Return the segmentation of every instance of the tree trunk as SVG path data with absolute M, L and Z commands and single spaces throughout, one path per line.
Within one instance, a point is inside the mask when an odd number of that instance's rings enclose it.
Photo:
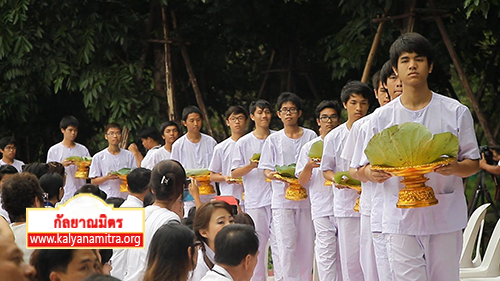
M 366 83 L 367 83 L 369 75 L 370 75 L 370 70 L 378 47 L 383 30 L 384 21 L 380 22 L 371 47 L 363 73 L 361 80 L 361 82 Z M 373 86 L 376 87 L 376 85 Z
M 457 55 L 455 51 L 452 43 L 447 33 L 446 29 L 442 20 L 438 15 L 434 15 L 434 18 L 437 24 L 446 46 L 455 66 L 461 81 L 465 89 L 467 95 L 471 103 L 473 109 L 477 116 L 477 118 L 482 127 L 485 134 L 487 140 L 490 146 L 495 146 L 496 142 L 490 129 L 487 121 L 477 101 L 476 97 L 473 93 L 466 76 L 461 66 Z M 435 9 L 435 5 L 434 0 L 430 0 L 431 9 Z
M 164 39 L 165 40 L 164 47 L 165 74 L 166 92 L 167 101 L 168 107 L 168 112 L 167 112 L 169 120 L 177 120 L 176 116 L 175 95 L 173 87 L 173 78 L 171 62 L 171 58 L 170 45 L 168 42 L 168 35 L 169 33 L 167 21 L 167 14 L 163 5 L 162 7 L 162 19 Z

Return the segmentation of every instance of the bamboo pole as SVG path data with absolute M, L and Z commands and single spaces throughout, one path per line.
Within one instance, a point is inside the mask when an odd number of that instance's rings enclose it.
M 170 45 L 168 42 L 168 35 L 169 33 L 167 21 L 167 16 L 164 5 L 161 9 L 162 11 L 162 18 L 164 38 L 165 40 L 164 47 L 165 75 L 166 89 L 166 93 L 168 108 L 167 114 L 169 120 L 176 120 L 175 94 L 173 87 L 173 77 L 171 63 L 171 58 Z
M 476 114 L 478 120 L 482 127 L 485 134 L 487 140 L 490 146 L 495 146 L 496 142 L 490 129 L 487 121 L 479 105 L 475 95 L 473 93 L 466 76 L 462 68 L 457 55 L 455 51 L 452 43 L 447 33 L 446 29 L 442 20 L 438 15 L 434 15 L 434 18 L 438 26 L 438 28 L 443 38 L 445 44 L 452 59 L 458 74 L 466 92 L 466 94 L 470 101 L 473 109 Z M 430 0 L 431 9 L 435 9 L 435 5 L 434 0 Z
M 361 80 L 364 84 L 365 83 L 369 80 L 368 79 L 370 72 L 371 67 L 376 53 L 380 40 L 383 30 L 384 21 L 383 21 L 381 22 L 380 22 L 372 44 L 370 52 L 367 59 Z

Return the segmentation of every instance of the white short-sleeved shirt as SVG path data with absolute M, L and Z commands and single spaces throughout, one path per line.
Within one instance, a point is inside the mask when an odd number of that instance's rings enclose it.
M 99 152 L 94 155 L 92 161 L 90 168 L 89 174 L 89 178 L 102 177 L 113 171 L 117 171 L 123 168 L 129 168 L 133 169 L 138 167 L 137 166 L 133 153 L 129 151 L 120 148 L 120 153 L 116 155 L 111 154 L 107 148 Z M 125 192 L 120 192 L 120 185 L 122 181 L 119 179 L 114 180 L 109 180 L 99 185 L 99 188 L 106 193 L 108 198 L 111 197 L 118 197 L 125 198 L 128 194 Z
M 267 169 L 275 172 L 275 166 L 277 165 L 281 166 L 296 163 L 301 149 L 304 144 L 317 137 L 316 133 L 309 129 L 303 128 L 303 133 L 302 137 L 295 139 L 289 138 L 285 133 L 283 129 L 269 136 L 266 140 L 263 147 L 258 167 L 263 170 Z M 287 186 L 283 181 L 272 180 L 272 191 L 273 189 L 271 208 L 286 209 L 310 209 L 310 201 L 308 200 L 292 201 L 285 198 L 285 193 Z
M 161 148 L 154 150 L 156 151 L 152 151 L 151 159 L 147 164 L 143 166 L 144 168 L 153 169 L 155 165 L 164 160 L 168 160 L 171 159 L 171 152 L 170 152 L 164 147 L 159 147 Z
M 207 274 L 203 277 L 202 281 L 232 281 L 234 280 L 228 271 L 222 267 L 216 264 L 215 264 L 212 270 L 206 273 Z
M 146 168 L 151 170 L 154 166 L 155 164 L 151 163 L 153 162 L 153 156 L 158 150 L 162 148 L 162 147 L 163 146 L 160 145 L 156 146 L 147 151 L 146 155 L 145 156 L 141 162 L 141 167 Z
M 181 221 L 178 215 L 168 209 L 153 205 L 152 205 L 145 208 L 145 234 L 144 239 L 145 249 L 126 249 L 126 265 L 123 280 L 128 281 L 132 280 L 137 281 L 143 280 L 143 276 L 147 265 L 147 255 L 153 236 L 160 227 L 171 221 Z
M 324 185 L 325 180 L 322 171 L 318 168 L 313 168 L 310 180 L 304 187 L 308 189 L 309 199 L 311 203 L 311 207 L 312 219 L 334 215 L 333 202 L 334 199 L 333 194 L 333 190 L 331 185 L 327 186 Z M 312 145 L 316 142 L 322 140 L 320 136 L 303 145 L 297 161 L 295 173 L 298 178 L 300 174 L 304 169 L 309 160 L 309 156 L 308 155 Z
M 75 143 L 75 146 L 71 148 L 66 147 L 61 142 L 52 146 L 48 151 L 47 159 L 47 163 L 54 161 L 61 163 L 66 159 L 72 156 L 89 157 L 90 154 L 87 148 L 79 143 Z M 75 165 L 70 165 L 65 167 L 66 177 L 66 182 L 64 188 L 65 193 L 61 201 L 63 203 L 72 197 L 79 188 L 86 183 L 86 179 L 76 179 L 75 176 L 78 167 Z
M 111 275 L 121 280 L 124 276 L 125 270 L 127 263 L 127 253 L 126 249 L 114 249 L 112 257 L 111 256 L 112 266 Z M 133 195 L 129 194 L 126 199 L 120 207 L 121 208 L 143 208 L 143 203 L 140 199 Z
M 330 170 L 336 173 L 349 170 L 349 162 L 341 157 L 341 155 L 349 133 L 346 123 L 343 123 L 328 133 L 324 139 L 324 146 L 320 169 L 324 172 Z M 333 186 L 334 200 L 334 213 L 336 217 L 359 217 L 359 213 L 353 210 L 358 196 L 358 192 L 349 188 L 339 189 Z
M 262 169 L 257 167 L 242 177 L 245 191 L 245 209 L 253 209 L 271 205 L 272 190 L 270 182 L 267 182 Z M 232 162 L 232 170 L 243 167 L 249 164 L 252 156 L 256 153 L 262 153 L 262 148 L 266 139 L 259 139 L 251 132 L 250 132 L 238 140 L 235 145 Z M 270 130 L 271 135 L 276 132 L 274 131 Z
M 230 137 L 215 146 L 213 156 L 209 168 L 210 171 L 214 173 L 219 173 L 225 176 L 231 176 L 231 168 L 233 153 L 236 142 Z M 233 196 L 239 200 L 242 204 L 242 200 L 243 186 L 240 184 L 232 184 L 225 182 L 219 183 L 220 192 L 222 196 Z
M 392 177 L 383 183 L 384 199 L 384 208 L 382 224 L 382 232 L 409 235 L 428 235 L 453 232 L 465 228 L 467 221 L 467 208 L 463 188 L 462 179 L 457 176 L 445 176 L 435 173 L 430 173 L 425 176 L 429 178 L 425 185 L 432 187 L 439 203 L 435 206 L 407 209 L 400 209 L 396 207 L 399 190 L 403 188 L 399 177 Z M 365 139 L 369 140 L 375 134 L 393 125 L 409 122 L 416 122 L 424 125 L 434 134 L 446 132 L 451 132 L 458 137 L 459 143 L 458 162 L 467 159 L 479 159 L 480 157 L 474 129 L 472 117 L 468 108 L 455 100 L 432 92 L 432 98 L 428 105 L 421 110 L 413 111 L 406 108 L 402 105 L 399 97 L 375 112 L 370 120 L 370 128 Z M 357 167 L 368 164 L 368 160 L 364 152 Z M 364 151 L 366 146 L 356 146 L 356 150 Z
M 211 270 L 204 260 L 203 250 L 201 248 L 198 250 L 197 265 L 190 280 L 191 281 L 198 281 L 202 280 L 205 275 Z M 205 249 L 207 257 L 214 265 L 215 263 L 215 253 L 209 248 L 207 244 L 204 244 Z
M 18 172 L 22 172 L 22 167 L 25 163 L 22 161 L 15 159 L 14 159 L 12 164 L 5 163 L 1 158 L 0 160 L 0 166 L 5 165 L 9 165 L 14 166 L 17 170 Z

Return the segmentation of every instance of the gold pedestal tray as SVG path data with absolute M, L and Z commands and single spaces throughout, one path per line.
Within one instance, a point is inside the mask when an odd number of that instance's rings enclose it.
M 354 211 L 359 212 L 360 197 L 358 196 L 357 200 L 356 201 L 355 206 L 353 208 Z M 357 193 L 360 195 L 361 193 L 361 191 Z
M 198 183 L 199 194 L 202 195 L 208 195 L 215 194 L 216 192 L 214 188 L 210 183 L 210 175 L 204 175 L 202 176 L 193 176 L 192 178 L 196 180 Z
M 92 161 L 78 161 L 73 163 L 77 166 L 77 170 L 75 173 L 75 178 L 82 179 L 88 179 L 89 169 L 91 162 Z
M 120 175 L 118 176 L 122 181 L 122 183 L 120 185 L 120 192 L 129 192 L 128 182 L 127 179 L 127 175 Z
M 285 198 L 289 200 L 296 201 L 298 201 L 303 200 L 308 198 L 307 191 L 304 187 L 300 186 L 300 185 L 297 178 L 290 178 L 279 175 L 281 174 L 277 174 L 274 176 L 278 179 L 285 181 L 289 184 L 288 188 L 286 190 Z
M 243 183 L 243 182 L 242 178 L 229 178 L 227 182 L 227 183 L 232 184 L 238 184 L 242 185 Z
M 428 164 L 403 167 L 371 166 L 371 169 L 384 171 L 394 176 L 399 176 L 403 177 L 402 182 L 406 187 L 399 191 L 399 198 L 396 206 L 399 208 L 414 208 L 431 206 L 439 203 L 435 196 L 432 187 L 425 186 L 425 182 L 429 179 L 423 175 L 434 171 L 438 167 L 446 165 L 455 160 L 455 158 L 439 158 L 438 160 Z

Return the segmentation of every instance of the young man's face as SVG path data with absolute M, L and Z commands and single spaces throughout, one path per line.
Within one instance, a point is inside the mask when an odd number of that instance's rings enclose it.
M 149 150 L 157 145 L 157 142 L 153 139 L 150 137 L 149 137 L 145 139 L 143 138 L 141 138 L 142 145 L 148 150 Z
M 74 250 L 72 259 L 69 263 L 65 271 L 60 271 L 54 270 L 51 275 L 57 276 L 56 280 L 65 281 L 72 281 L 83 280 L 88 276 L 93 273 L 101 273 L 101 265 L 98 257 L 94 250 L 88 249 L 77 249 L 79 250 Z
M 179 136 L 179 131 L 178 131 L 176 126 L 168 126 L 164 129 L 162 137 L 165 141 L 165 143 L 170 144 L 172 144 Z
M 323 132 L 327 133 L 340 124 L 340 118 L 338 113 L 332 108 L 325 108 L 320 112 L 319 116 L 316 120 L 318 125 L 322 131 Z
M 299 117 L 301 116 L 302 112 L 301 110 L 298 110 L 297 106 L 292 102 L 289 101 L 282 104 L 280 109 L 277 114 L 278 116 L 282 121 L 285 127 L 288 126 L 293 126 L 297 125 Z
M 378 100 L 380 106 L 384 106 L 386 104 L 390 102 L 387 90 L 382 83 L 383 82 L 379 82 L 378 85 L 377 89 L 374 89 L 376 99 Z
M 272 116 L 271 110 L 267 107 L 263 109 L 259 107 L 256 107 L 254 114 L 250 114 L 250 118 L 255 122 L 256 127 L 270 128 L 269 127 Z
M 106 131 L 105 139 L 108 141 L 109 145 L 117 145 L 120 143 L 122 134 L 121 133 L 121 129 L 117 128 L 109 128 L 107 132 Z
M 408 85 L 415 86 L 427 82 L 427 77 L 432 71 L 433 66 L 428 64 L 427 57 L 419 55 L 415 53 L 410 53 L 404 52 L 399 56 L 397 65 L 397 69 L 394 69 L 394 71 L 399 77 L 403 83 Z
M 397 75 L 393 73 L 388 77 L 385 85 L 387 88 L 391 100 L 396 98 L 401 95 L 403 91 L 403 87 L 402 82 Z
M 0 149 L 0 152 L 4 155 L 2 156 L 10 160 L 13 160 L 15 157 L 17 149 L 15 145 L 16 144 L 7 144 L 4 149 Z
M 199 133 L 202 127 L 203 122 L 201 117 L 200 114 L 196 113 L 191 113 L 187 115 L 186 121 L 182 121 L 183 124 L 186 128 L 188 132 L 197 133 Z
M 241 113 L 237 114 L 232 113 L 226 121 L 227 126 L 229 126 L 231 131 L 231 133 L 238 134 L 244 134 L 246 127 L 247 119 L 245 115 Z
M 344 108 L 347 110 L 348 116 L 348 120 L 353 120 L 355 121 L 366 115 L 369 105 L 369 104 L 368 100 L 363 97 L 363 96 L 359 94 L 355 93 L 351 94 L 347 102 L 348 103 L 343 103 Z
M 73 126 L 69 126 L 65 128 L 67 129 L 61 129 L 61 131 L 63 134 L 63 138 L 67 140 L 73 141 L 76 139 L 78 132 L 78 128 Z

